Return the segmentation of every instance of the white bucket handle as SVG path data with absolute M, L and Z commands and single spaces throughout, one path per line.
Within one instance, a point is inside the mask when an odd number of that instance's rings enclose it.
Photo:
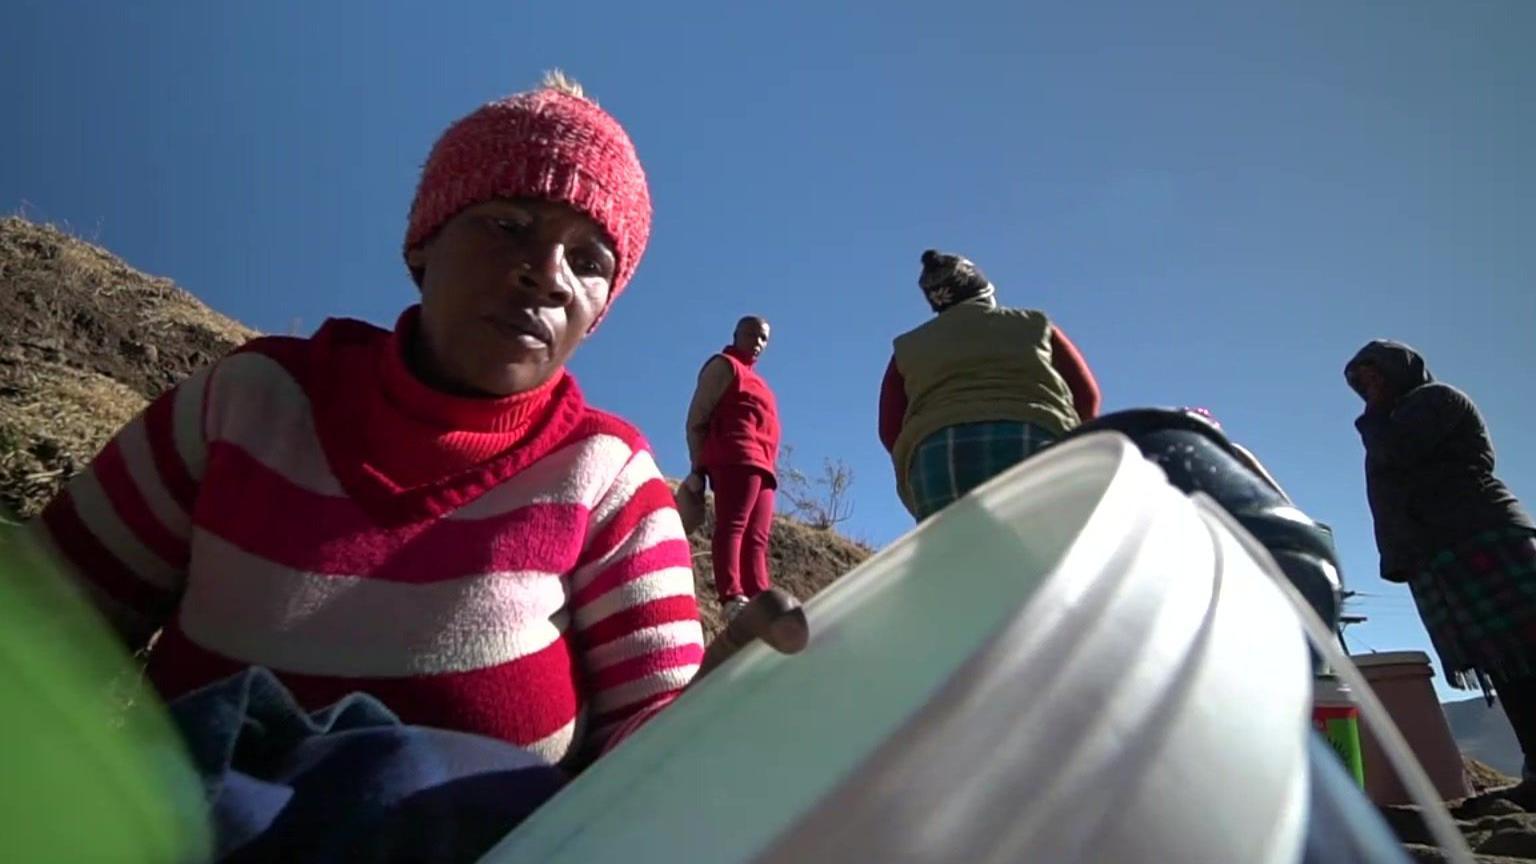
M 1335 640 L 1333 633 L 1295 586 L 1287 579 L 1266 548 L 1243 529 L 1218 502 L 1201 491 L 1189 495 L 1199 506 L 1224 523 L 1251 554 L 1270 565 L 1265 568 L 1295 609 L 1309 642 L 1326 660 L 1329 666 L 1356 694 L 1362 715 L 1381 744 L 1383 752 L 1414 804 L 1421 808 L 1426 825 L 1438 845 L 1454 864 L 1476 864 L 1472 854 L 1431 780 L 1414 755 L 1406 740 L 1360 671 Z

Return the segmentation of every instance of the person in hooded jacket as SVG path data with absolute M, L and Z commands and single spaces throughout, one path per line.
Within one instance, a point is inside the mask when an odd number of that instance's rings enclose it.
M 1345 367 L 1346 381 L 1365 402 L 1365 412 L 1355 421 L 1365 447 L 1367 489 L 1384 580 L 1408 584 L 1451 686 L 1498 692 L 1525 756 L 1525 780 L 1532 780 L 1536 737 L 1536 526 L 1510 489 L 1496 477 L 1494 449 L 1482 417 L 1467 394 L 1432 377 L 1422 357 L 1408 345 L 1379 339 L 1364 346 Z

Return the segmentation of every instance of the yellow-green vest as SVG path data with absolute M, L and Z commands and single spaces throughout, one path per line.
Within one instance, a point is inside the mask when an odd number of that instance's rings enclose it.
M 1081 424 L 1068 386 L 1052 364 L 1050 320 L 1039 311 L 1001 307 L 988 301 L 959 303 L 915 329 L 898 337 L 894 343 L 894 360 L 904 382 L 907 405 L 902 428 L 892 452 L 899 493 L 910 510 L 913 506 L 908 477 L 911 457 L 920 442 L 947 427 L 964 423 L 1007 421 L 1033 423 L 1059 436 Z

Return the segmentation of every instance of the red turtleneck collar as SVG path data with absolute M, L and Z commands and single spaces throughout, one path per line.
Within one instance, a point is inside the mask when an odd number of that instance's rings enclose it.
M 500 398 L 479 398 L 450 395 L 427 386 L 408 368 L 408 349 L 417 327 L 419 307 L 412 306 L 401 315 L 392 333 L 362 322 L 339 319 L 330 321 L 314 336 L 310 384 L 318 431 L 333 471 L 346 490 L 379 517 L 391 520 L 438 514 L 462 504 L 551 451 L 566 437 L 586 410 L 575 380 L 563 370 L 535 390 Z
M 419 306 L 413 306 L 402 314 L 379 357 L 381 382 L 385 396 L 405 415 L 417 421 L 450 433 L 472 432 L 510 438 L 513 444 L 550 404 L 552 394 L 566 374 L 563 370 L 544 384 L 532 390 L 499 398 L 466 397 L 445 393 L 428 386 L 409 368 L 408 359 L 419 321 Z M 471 452 L 464 453 L 470 459 L 486 458 L 494 452 Z

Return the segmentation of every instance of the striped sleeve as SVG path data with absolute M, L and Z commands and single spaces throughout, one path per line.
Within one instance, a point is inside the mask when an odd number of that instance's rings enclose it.
M 703 654 L 702 634 L 694 595 L 690 548 L 670 491 L 649 452 L 637 448 L 592 511 L 586 547 L 571 583 L 573 623 L 593 732 L 587 743 L 592 753 L 604 751 L 677 696 L 695 674 Z
M 191 515 L 206 454 L 202 412 L 211 368 L 200 371 L 154 401 L 109 441 L 84 472 L 72 479 L 29 526 L 29 530 L 75 580 L 135 650 L 142 646 L 171 614 L 183 588 L 188 564 Z

